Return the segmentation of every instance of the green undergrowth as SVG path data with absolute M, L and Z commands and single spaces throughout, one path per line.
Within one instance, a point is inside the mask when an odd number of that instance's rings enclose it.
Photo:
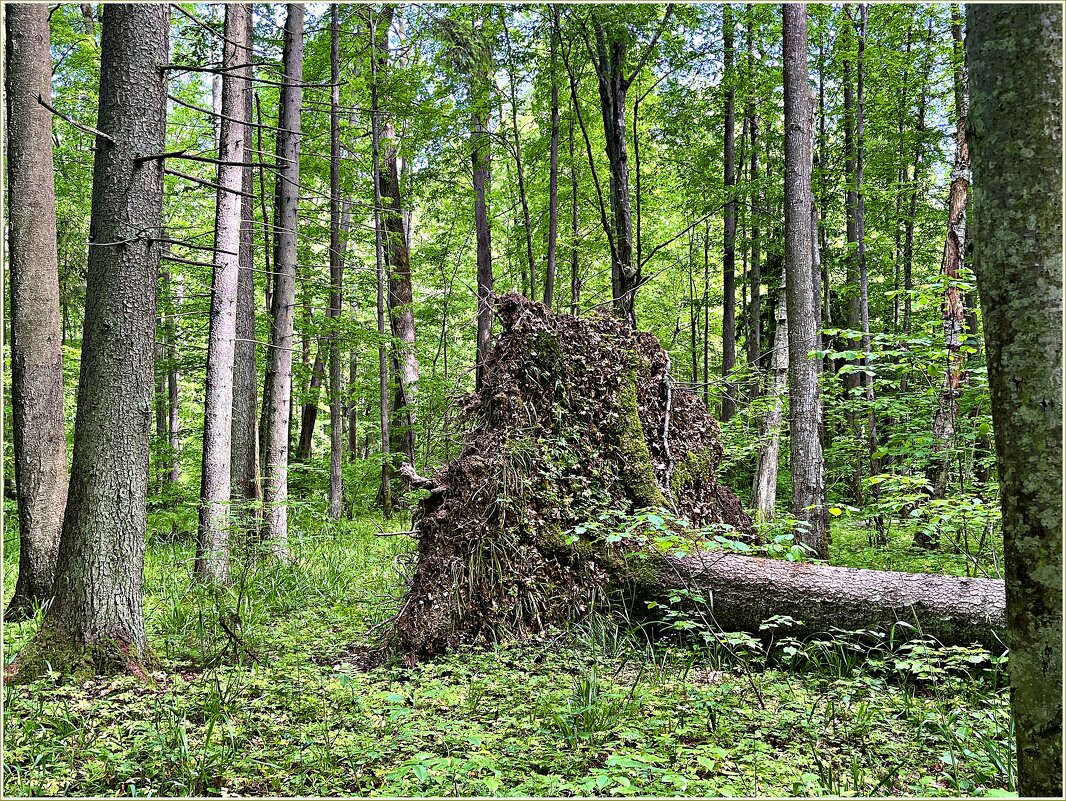
M 391 796 L 562 795 L 832 795 L 1001 796 L 1014 789 L 1008 705 L 1002 662 L 977 649 L 939 649 L 924 641 L 890 649 L 881 639 L 836 632 L 802 643 L 787 639 L 787 621 L 771 621 L 783 633 L 770 644 L 736 633 L 683 639 L 603 615 L 524 644 L 471 648 L 410 668 L 394 662 L 374 667 L 367 656 L 368 631 L 388 620 L 413 543 L 406 537 L 376 537 L 385 524 L 369 517 L 339 526 L 296 517 L 306 534 L 292 537 L 293 563 L 237 572 L 235 586 L 221 593 L 194 587 L 189 577 L 193 549 L 186 541 L 156 541 L 147 551 L 145 607 L 150 640 L 164 667 L 147 686 L 129 678 L 98 679 L 77 686 L 50 676 L 32 685 L 6 688 L 4 699 L 5 795 L 378 795 Z M 37 620 L 4 628 L 5 659 L 32 635 Z M 17 555 L 9 553 L 4 565 L 9 589 Z M 841 534 L 834 545 L 836 555 L 849 546 Z

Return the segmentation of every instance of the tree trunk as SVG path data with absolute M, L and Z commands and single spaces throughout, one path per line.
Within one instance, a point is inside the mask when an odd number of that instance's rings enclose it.
M 750 212 L 750 242 L 751 254 L 749 283 L 750 287 L 750 305 L 748 309 L 747 357 L 749 365 L 759 366 L 761 354 L 761 250 L 758 202 L 760 197 L 756 188 L 759 180 L 759 148 L 758 123 L 753 102 L 748 102 L 746 120 L 749 133 L 750 162 L 749 183 L 751 187 Z M 749 80 L 753 78 L 755 68 L 754 63 L 754 30 L 753 5 L 747 9 L 747 57 Z M 758 393 L 758 382 L 756 381 L 753 395 Z
M 1062 722 L 1063 654 L 1062 383 L 1063 265 L 1062 135 L 1063 7 L 1051 4 L 1014 6 L 970 4 L 967 8 L 971 104 L 969 116 L 973 171 L 973 254 L 983 315 L 1002 502 L 1007 598 L 1007 644 L 1010 650 L 1011 702 L 1017 741 L 1019 796 L 1062 797 Z
M 237 522 L 236 529 L 246 541 L 258 526 L 262 490 L 259 471 L 258 401 L 258 382 L 256 342 L 253 187 L 253 168 L 245 165 L 242 169 L 242 193 L 239 267 L 236 300 L 236 338 L 234 351 L 233 401 L 231 436 L 231 483 Z M 243 40 L 248 48 L 241 55 L 242 63 L 250 65 L 237 72 L 248 81 L 244 97 L 245 120 L 252 120 L 252 94 L 250 80 L 253 73 L 252 62 L 253 21 L 252 14 L 247 12 L 244 16 L 245 31 Z M 245 148 L 242 160 L 248 164 L 256 160 L 252 145 L 252 132 L 249 128 L 244 138 Z
M 183 304 L 183 284 L 180 277 L 172 283 L 169 272 L 165 270 L 162 273 L 162 287 L 171 300 L 173 313 L 166 318 L 164 325 L 166 333 L 167 383 L 167 397 L 170 470 L 169 481 L 173 484 L 180 480 L 180 464 L 179 460 L 181 449 L 180 410 L 180 381 L 181 377 L 178 367 L 177 357 L 175 317 Z M 163 247 L 164 253 L 168 247 L 164 243 Z
M 952 30 L 955 46 L 956 120 L 955 155 L 949 195 L 947 230 L 942 263 L 942 275 L 946 280 L 942 311 L 943 329 L 948 356 L 948 362 L 933 425 L 933 441 L 934 460 L 927 472 L 932 498 L 945 498 L 949 473 L 949 455 L 955 439 L 959 395 L 965 379 L 965 354 L 960 350 L 967 315 L 962 292 L 955 282 L 959 279 L 966 246 L 966 209 L 970 180 L 970 158 L 966 133 L 968 102 L 963 56 L 962 18 L 957 5 L 952 5 Z M 932 545 L 924 531 L 916 537 L 916 544 L 922 546 Z
M 777 491 L 777 484 L 783 404 L 788 382 L 789 355 L 786 292 L 786 283 L 780 287 L 776 310 L 776 323 L 773 354 L 771 358 L 769 386 L 767 392 L 770 405 L 760 421 L 760 446 L 753 485 L 753 503 L 758 521 L 772 520 L 775 515 Z
M 313 447 L 313 438 L 317 420 L 320 390 L 325 379 L 326 363 L 323 357 L 323 349 L 321 343 L 316 351 L 309 381 L 308 392 L 301 409 L 299 434 L 296 451 L 294 455 L 294 461 L 301 463 L 307 463 L 311 458 Z
M 743 630 L 759 635 L 764 621 L 778 615 L 791 617 L 799 623 L 782 631 L 781 636 L 803 637 L 836 629 L 854 630 L 867 629 L 891 630 L 898 622 L 905 625 L 896 631 L 896 641 L 910 639 L 917 629 L 945 645 L 981 644 L 997 655 L 1001 653 L 1005 614 L 1004 583 L 999 580 L 860 569 L 741 556 L 719 551 L 709 551 L 682 558 L 664 558 L 658 574 L 659 589 L 670 591 L 685 589 L 710 598 L 715 623 L 726 631 Z
M 903 249 L 903 288 L 904 292 L 902 326 L 905 335 L 910 335 L 912 331 L 912 317 L 913 301 L 911 295 L 913 282 L 914 232 L 919 200 L 924 146 L 920 138 L 915 143 L 913 159 L 913 171 L 910 190 L 908 212 L 905 224 L 905 231 Z M 924 133 L 927 102 L 927 77 L 931 69 L 932 41 L 932 23 L 930 20 L 926 46 L 927 57 L 923 67 L 919 98 L 917 129 L 919 133 Z M 905 374 L 902 379 L 902 389 L 906 390 L 907 378 Z
M 383 235 L 383 206 L 381 180 L 380 133 L 377 63 L 377 58 L 372 55 L 370 60 L 372 73 L 371 94 L 372 172 L 374 188 L 374 218 L 376 265 L 376 301 L 377 329 L 380 341 L 378 349 L 379 375 L 379 403 L 381 450 L 381 466 L 380 499 L 385 518 L 391 517 L 392 508 L 388 386 L 388 362 L 385 342 L 386 328 L 386 283 Z M 377 42 L 376 25 L 373 10 L 369 9 L 370 42 Z
M 51 598 L 68 481 L 65 431 L 63 367 L 51 115 L 37 100 L 51 97 L 51 66 L 48 9 L 42 5 L 19 4 L 7 6 L 6 68 L 9 241 L 11 292 L 12 406 L 16 489 L 18 505 L 19 558 L 16 588 L 4 616 L 14 620 L 33 613 L 33 608 Z
M 219 160 L 217 183 L 221 187 L 217 193 L 215 247 L 207 360 L 199 521 L 194 572 L 197 577 L 223 583 L 228 580 L 229 506 L 231 495 L 231 460 L 234 382 L 234 359 L 237 322 L 237 296 L 240 268 L 244 169 L 240 164 L 244 159 L 249 133 L 246 96 L 250 86 L 244 76 L 228 70 L 222 80 Z M 225 33 L 223 69 L 232 70 L 247 61 L 246 20 L 251 8 L 240 3 L 225 6 Z
M 263 452 L 265 538 L 274 556 L 287 558 L 287 522 L 289 427 L 291 406 L 292 361 L 297 243 L 299 163 L 302 99 L 302 77 L 304 4 L 292 3 L 287 5 L 283 59 L 285 76 L 281 94 L 278 141 L 278 182 L 276 224 L 275 280 L 272 294 L 273 318 L 264 401 L 269 403 Z
M 634 263 L 633 230 L 626 135 L 626 96 L 630 83 L 624 74 L 627 47 L 621 33 L 605 27 L 597 16 L 592 14 L 596 43 L 595 63 L 599 89 L 607 155 L 610 172 L 609 188 L 611 215 L 609 236 L 612 256 L 612 296 L 615 313 L 636 327 L 635 308 L 635 293 L 640 284 L 639 265 Z
M 723 259 L 722 373 L 724 381 L 721 409 L 721 422 L 727 422 L 735 412 L 734 388 L 728 379 L 735 366 L 736 356 L 735 329 L 735 246 L 737 226 L 737 207 L 735 195 L 736 180 L 734 158 L 735 97 L 734 80 L 734 22 L 730 6 L 725 4 L 722 8 L 723 19 L 725 107 L 724 153 L 724 189 L 725 193 Z
M 818 347 L 820 299 L 817 292 L 817 279 L 813 270 L 813 244 L 811 234 L 813 198 L 811 185 L 813 109 L 807 66 L 807 15 L 805 3 L 783 5 L 785 144 L 785 243 L 786 289 L 789 344 L 789 376 L 792 483 L 792 510 L 794 517 L 808 524 L 799 530 L 799 540 L 811 548 L 818 558 L 828 558 L 828 544 L 824 481 L 824 465 L 820 435 L 822 409 L 818 386 L 821 360 L 807 356 Z
M 556 264 L 558 217 L 558 162 L 560 115 L 558 88 L 558 78 L 557 51 L 560 35 L 559 10 L 554 4 L 551 8 L 552 20 L 552 28 L 550 36 L 551 92 L 551 133 L 549 159 L 549 225 L 547 249 L 547 260 L 543 301 L 550 310 L 553 306 L 554 290 L 557 268 Z
M 571 253 L 570 268 L 571 290 L 571 315 L 578 316 L 580 304 L 581 285 L 579 267 L 579 218 L 577 162 L 575 158 L 575 140 L 574 133 L 575 121 L 572 115 L 569 125 L 569 150 L 571 169 Z
M 471 116 L 471 144 L 473 185 L 475 196 L 475 221 L 477 254 L 478 327 L 476 357 L 476 388 L 480 389 L 484 375 L 484 366 L 491 340 L 492 311 L 490 297 L 493 291 L 493 278 L 490 228 L 486 196 L 490 180 L 491 161 L 488 125 L 489 111 L 489 75 L 480 73 L 471 77 L 472 84 L 471 91 L 475 106 Z
M 330 333 L 329 347 L 330 455 L 329 514 L 333 520 L 340 520 L 343 503 L 342 454 L 343 448 L 341 386 L 341 357 L 339 324 L 341 312 L 343 281 L 343 264 L 340 234 L 341 214 L 340 181 L 340 148 L 339 113 L 340 91 L 339 56 L 339 5 L 333 2 L 330 7 L 330 51 L 331 83 L 330 118 L 330 281 L 331 285 L 329 314 L 333 327 Z
M 514 63 L 509 31 L 504 13 L 501 18 L 507 50 L 512 129 L 518 185 L 519 199 L 523 216 L 523 226 L 527 260 L 529 287 L 529 297 L 534 300 L 537 296 L 535 266 L 532 241 L 532 228 L 522 155 L 520 131 L 518 125 L 518 99 L 516 75 L 516 68 Z
M 103 13 L 98 128 L 114 142 L 96 136 L 82 356 L 71 479 L 60 544 L 53 603 L 36 635 L 7 670 L 7 679 L 32 680 L 51 668 L 66 674 L 129 672 L 146 679 L 146 666 L 153 661 L 146 639 L 142 606 L 142 580 L 147 518 L 146 506 L 152 409 L 157 287 L 160 249 L 163 163 L 159 158 L 138 162 L 138 156 L 162 153 L 165 145 L 166 81 L 162 67 L 168 60 L 169 13 L 166 5 L 117 4 L 105 6 Z

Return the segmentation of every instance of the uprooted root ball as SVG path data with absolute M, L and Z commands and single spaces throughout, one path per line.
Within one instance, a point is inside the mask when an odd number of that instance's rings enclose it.
M 463 412 L 471 434 L 461 456 L 422 484 L 429 491 L 414 515 L 419 544 L 411 586 L 390 632 L 391 645 L 413 661 L 481 638 L 494 640 L 536 632 L 551 624 L 583 616 L 610 588 L 640 582 L 646 566 L 587 534 L 578 539 L 570 531 L 608 509 L 666 507 L 693 524 L 728 523 L 742 536 L 752 535 L 751 522 L 734 493 L 716 482 L 715 473 L 722 458 L 719 427 L 693 392 L 671 382 L 669 357 L 650 333 L 637 333 L 606 312 L 583 319 L 550 313 L 546 306 L 509 294 L 495 302 L 503 330 L 487 358 L 482 389 L 469 397 Z

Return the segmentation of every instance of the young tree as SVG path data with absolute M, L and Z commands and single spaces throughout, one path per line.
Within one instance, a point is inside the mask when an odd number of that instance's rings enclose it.
M 800 530 L 800 541 L 811 548 L 818 558 L 828 558 L 823 456 L 820 435 L 822 408 L 818 385 L 821 360 L 808 355 L 817 349 L 820 318 L 820 300 L 814 268 L 811 223 L 813 215 L 812 168 L 813 106 L 807 64 L 807 12 L 805 4 L 786 4 L 782 6 L 783 24 L 785 144 L 785 257 L 788 330 L 791 456 L 792 476 L 792 511 L 796 518 L 807 523 Z
M 1063 579 L 1062 452 L 1063 199 L 1062 188 L 1063 8 L 1055 4 L 1009 5 L 967 5 L 967 44 L 970 72 L 970 144 L 973 166 L 972 237 L 985 334 L 1003 512 L 1011 705 L 1017 734 L 1018 795 L 1062 798 Z
M 780 288 L 776 309 L 776 327 L 774 337 L 774 347 L 771 359 L 769 384 L 767 394 L 770 405 L 760 421 L 760 445 L 753 484 L 753 503 L 759 520 L 771 520 L 775 514 L 783 403 L 788 383 L 789 354 L 786 288 L 784 283 Z
M 304 4 L 287 4 L 283 58 L 284 76 L 279 111 L 277 208 L 275 213 L 276 239 L 274 263 L 275 277 L 272 298 L 273 320 L 263 403 L 268 405 L 263 453 L 264 472 L 265 537 L 274 555 L 284 558 L 287 554 L 287 518 L 289 431 L 295 291 L 299 186 L 299 160 L 301 131 L 304 16 Z
M 958 397 L 965 378 L 965 354 L 962 350 L 962 340 L 966 319 L 966 310 L 961 289 L 957 286 L 966 246 L 966 210 L 970 179 L 970 158 L 966 133 L 968 104 L 963 48 L 962 19 L 957 4 L 952 5 L 952 31 L 954 40 L 956 133 L 954 162 L 949 195 L 947 228 L 941 273 L 946 280 L 942 310 L 942 324 L 948 355 L 948 362 L 933 425 L 934 461 L 927 472 L 932 498 L 943 498 L 946 494 L 949 471 L 949 455 L 956 432 L 956 420 L 958 413 Z M 927 546 L 932 544 L 924 529 L 920 529 L 915 541 L 916 545 Z
M 491 340 L 492 311 L 490 299 L 494 282 L 492 262 L 491 233 L 487 201 L 487 194 L 491 177 L 491 161 L 489 119 L 491 96 L 491 55 L 489 49 L 477 47 L 476 41 L 470 45 L 471 61 L 469 76 L 472 107 L 470 137 L 473 185 L 475 197 L 475 217 L 477 268 L 478 324 L 476 359 L 476 388 L 481 389 L 484 373 L 484 366 Z
M 749 218 L 750 260 L 749 275 L 750 297 L 747 312 L 747 359 L 749 365 L 758 366 L 761 355 L 761 236 L 758 207 L 760 200 L 758 189 L 759 177 L 759 150 L 760 144 L 757 118 L 754 101 L 750 100 L 746 103 L 745 122 L 748 133 L 750 157 L 750 167 L 748 175 L 750 202 Z M 749 85 L 753 84 L 755 79 L 754 6 L 748 6 L 747 11 L 747 68 Z M 758 385 L 756 381 L 756 395 Z
M 228 581 L 229 507 L 231 492 L 231 447 L 234 383 L 234 359 L 237 322 L 237 295 L 239 282 L 242 214 L 243 161 L 249 134 L 246 97 L 251 88 L 245 76 L 235 71 L 247 62 L 249 43 L 244 40 L 248 32 L 246 18 L 251 12 L 250 6 L 237 3 L 225 6 L 224 44 L 220 131 L 214 267 L 212 278 L 210 325 L 208 341 L 199 522 L 194 575 L 219 582 Z
M 559 46 L 560 30 L 559 7 L 551 5 L 551 31 L 549 35 L 550 49 L 551 89 L 551 128 L 549 154 L 549 225 L 543 302 L 549 308 L 553 308 L 554 290 L 557 271 L 556 257 L 557 251 L 558 207 L 558 177 L 559 167 L 558 158 L 560 127 L 560 108 L 559 104 L 557 51 Z
M 338 325 L 341 313 L 343 281 L 343 267 L 340 232 L 341 217 L 340 176 L 340 134 L 339 5 L 333 2 L 330 7 L 330 76 L 331 88 L 330 111 L 330 302 L 329 315 L 334 326 Z M 340 520 L 343 502 L 342 459 L 343 449 L 341 383 L 341 353 L 339 330 L 332 330 L 330 338 L 330 379 L 329 390 L 330 412 L 330 462 L 329 511 L 331 519 Z
M 727 4 L 722 7 L 723 21 L 724 59 L 723 85 L 725 90 L 724 173 L 724 187 L 726 194 L 724 218 L 723 266 L 722 373 L 725 380 L 720 419 L 725 422 L 733 416 L 735 409 L 734 389 L 728 378 L 735 366 L 736 354 L 735 327 L 735 307 L 736 303 L 735 274 L 737 215 L 734 145 L 735 124 L 734 23 L 731 7 Z
M 6 67 L 9 241 L 11 291 L 12 409 L 19 540 L 18 579 L 4 618 L 13 620 L 32 613 L 35 605 L 45 604 L 51 596 L 67 489 L 63 367 L 51 115 L 38 99 L 51 99 L 51 66 L 48 9 L 45 5 L 15 4 L 6 8 Z
M 98 126 L 94 166 L 85 315 L 71 479 L 60 544 L 53 603 L 36 635 L 8 669 L 8 679 L 33 679 L 48 666 L 65 673 L 132 672 L 142 677 L 152 658 L 146 641 L 142 605 L 142 576 L 147 520 L 146 506 L 155 348 L 156 296 L 160 250 L 164 134 L 166 119 L 166 65 L 168 53 L 169 7 L 161 4 L 107 4 L 103 13 Z

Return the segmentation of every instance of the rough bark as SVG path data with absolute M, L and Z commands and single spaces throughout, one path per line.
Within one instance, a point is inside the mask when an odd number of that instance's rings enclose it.
M 9 251 L 12 375 L 12 438 L 18 508 L 19 562 L 15 592 L 4 615 L 7 620 L 23 617 L 51 597 L 67 489 L 67 471 L 62 350 L 51 113 L 37 102 L 39 97 L 51 98 L 48 8 L 42 5 L 14 4 L 6 8 L 6 65 Z
M 114 143 L 96 136 L 86 298 L 72 472 L 60 543 L 53 603 L 36 635 L 7 670 L 7 680 L 31 680 L 43 674 L 47 666 L 68 674 L 131 672 L 142 677 L 152 658 L 146 641 L 142 605 L 142 576 L 147 519 L 146 506 L 152 409 L 156 311 L 162 205 L 163 160 L 138 161 L 138 156 L 162 153 L 165 141 L 166 103 L 165 72 L 159 68 L 168 61 L 169 13 L 166 5 L 115 4 L 105 6 L 103 14 L 98 126 Z
M 724 167 L 724 189 L 727 201 L 724 209 L 722 351 L 723 356 L 722 371 L 724 386 L 721 408 L 721 421 L 728 421 L 735 411 L 734 389 L 728 378 L 735 366 L 736 357 L 735 316 L 736 295 L 735 286 L 735 271 L 737 219 L 736 187 L 734 144 L 735 127 L 734 48 L 734 22 L 731 8 L 726 4 L 723 9 L 724 67 L 723 80 L 725 92 Z
M 784 630 L 788 636 L 802 637 L 836 629 L 889 631 L 898 623 L 907 624 L 896 628 L 896 641 L 910 639 L 917 633 L 910 626 L 946 645 L 980 644 L 996 654 L 1004 652 L 1005 595 L 1003 582 L 998 580 L 838 567 L 741 556 L 719 551 L 708 551 L 681 558 L 663 558 L 656 583 L 661 590 L 690 589 L 710 599 L 711 618 L 724 630 L 760 633 L 760 624 L 775 615 L 792 617 L 799 624 Z
M 776 327 L 767 393 L 770 405 L 760 421 L 760 445 L 753 484 L 753 503 L 758 521 L 771 520 L 775 516 L 781 427 L 783 414 L 783 402 L 788 383 L 789 354 L 786 285 L 781 286 L 776 309 Z
M 788 4 L 783 6 L 785 144 L 785 259 L 787 282 L 786 289 L 789 344 L 789 386 L 793 516 L 807 524 L 800 529 L 798 539 L 820 558 L 828 558 L 827 511 L 825 504 L 824 465 L 820 435 L 822 407 L 818 386 L 821 360 L 807 355 L 818 348 L 820 300 L 813 265 L 811 222 L 813 214 L 812 173 L 812 143 L 813 107 L 807 68 L 807 13 L 805 4 Z
M 231 441 L 231 477 L 233 505 L 242 539 L 247 540 L 259 523 L 258 507 L 263 497 L 259 471 L 258 398 L 258 381 L 256 343 L 255 288 L 253 167 L 245 166 L 242 170 L 242 199 L 238 281 L 237 285 Z M 236 72 L 247 80 L 253 76 L 252 60 L 253 18 L 250 12 L 244 15 L 245 27 L 244 41 L 247 46 L 241 62 L 250 65 Z M 256 160 L 250 129 L 244 137 L 245 150 L 242 160 L 249 165 Z M 253 91 L 249 80 L 244 96 L 245 119 L 252 120 Z
M 1007 608 L 1007 636 L 1018 759 L 1018 789 L 1020 796 L 1062 797 L 1062 724 L 1063 652 L 1062 385 L 1063 263 L 1062 134 L 1063 8 L 1054 4 L 1014 6 L 970 4 L 967 9 L 970 80 L 969 141 L 973 163 L 972 240 L 984 325 L 1003 513 Z
M 931 498 L 945 498 L 949 474 L 949 455 L 955 439 L 959 397 L 965 378 L 965 353 L 961 350 L 966 320 L 963 292 L 957 285 L 964 258 L 966 243 L 966 210 L 970 180 L 970 158 L 966 130 L 968 111 L 968 98 L 963 58 L 962 19 L 957 5 L 952 6 L 952 30 L 955 43 L 956 121 L 955 154 L 949 194 L 947 228 L 941 273 L 946 280 L 942 314 L 942 327 L 948 359 L 933 426 L 933 463 L 927 471 Z M 923 530 L 916 538 L 916 545 L 931 545 Z
M 237 322 L 237 298 L 240 264 L 244 171 L 242 165 L 249 137 L 246 96 L 250 88 L 245 76 L 232 71 L 222 76 L 219 160 L 225 163 L 218 166 L 216 218 L 204 410 L 203 454 L 198 531 L 194 572 L 198 577 L 219 582 L 228 581 L 229 507 L 231 495 L 231 460 L 234 382 L 234 359 Z M 223 69 L 231 69 L 247 62 L 247 16 L 251 10 L 246 4 L 229 4 L 225 8 Z
M 275 221 L 276 228 L 275 279 L 272 293 L 273 319 L 264 400 L 268 407 L 263 454 L 265 539 L 274 555 L 284 558 L 287 554 L 287 523 L 289 424 L 291 401 L 292 360 L 296 270 L 300 134 L 301 129 L 304 4 L 287 4 L 283 61 L 285 77 L 281 93 L 278 141 L 278 188 Z

